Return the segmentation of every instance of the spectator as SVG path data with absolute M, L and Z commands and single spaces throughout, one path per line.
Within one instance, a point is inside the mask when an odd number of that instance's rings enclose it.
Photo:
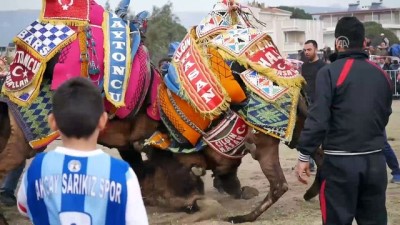
M 373 46 L 369 46 L 367 49 L 367 50 L 368 55 L 372 56 L 370 55 L 376 55 L 376 50 Z
M 388 49 L 390 45 L 389 39 L 386 37 L 384 33 L 381 33 L 382 43 L 384 43 L 385 48 Z
M 383 68 L 385 64 L 385 62 L 384 58 L 381 58 L 377 59 L 378 63 L 377 64 L 379 67 L 383 69 Z
M 388 166 L 391 170 L 392 177 L 391 182 L 394 183 L 400 184 L 400 169 L 398 160 L 396 155 L 393 150 L 391 146 L 388 142 L 386 132 L 385 133 L 385 138 L 386 138 L 383 149 L 383 152 L 385 156 L 386 162 Z
M 77 225 L 81 224 L 128 225 L 148 225 L 148 220 L 142 197 L 140 187 L 136 175 L 126 162 L 114 158 L 97 148 L 97 139 L 100 132 L 106 127 L 107 115 L 104 111 L 103 99 L 99 90 L 86 78 L 74 78 L 67 81 L 58 88 L 53 96 L 53 110 L 48 119 L 50 127 L 54 130 L 59 130 L 63 146 L 58 147 L 53 151 L 36 155 L 23 177 L 18 193 L 17 204 L 19 211 L 30 219 L 33 224 L 52 224 Z
M 400 65 L 398 60 L 393 60 L 393 64 L 390 65 L 389 70 L 399 70 Z
M 304 46 L 304 50 L 305 56 L 307 60 L 305 62 L 302 66 L 302 75 L 305 79 L 307 83 L 307 85 L 305 89 L 306 90 L 307 98 L 312 105 L 315 95 L 315 82 L 316 76 L 318 72 L 325 64 L 319 57 L 317 53 L 318 49 L 318 45 L 316 41 L 314 40 L 309 40 L 305 42 Z
M 387 49 L 385 42 L 382 42 L 378 47 L 379 50 L 378 55 L 383 56 L 387 56 L 389 55 L 388 51 L 388 47 Z
M 302 65 L 301 72 L 307 83 L 307 85 L 305 89 L 307 97 L 307 100 L 311 106 L 313 102 L 315 97 L 315 82 L 318 71 L 322 68 L 325 64 L 319 57 L 317 53 L 318 49 L 318 45 L 316 41 L 314 40 L 309 40 L 305 42 L 304 46 L 304 50 L 303 50 L 307 59 L 305 63 Z M 313 173 L 315 170 L 315 165 L 313 160 L 310 160 L 310 169 Z
M 356 17 L 343 17 L 338 22 L 335 29 L 336 47 L 338 51 L 338 59 L 333 63 L 322 68 L 318 73 L 316 81 L 316 99 L 309 112 L 297 146 L 301 154 L 296 168 L 299 181 L 306 183 L 309 176 L 309 156 L 314 155 L 321 143 L 324 150 L 324 163 L 319 178 L 321 182 L 320 199 L 323 225 L 351 225 L 356 218 L 357 224 L 387 225 L 386 195 L 387 181 L 387 172 L 385 158 L 382 149 L 386 140 L 384 132 L 391 113 L 392 95 L 390 80 L 384 72 L 374 64 L 369 62 L 368 57 L 363 50 L 365 43 L 365 27 Z M 344 40 L 350 44 L 343 45 Z M 363 100 L 359 101 L 361 95 Z
M 391 63 L 392 65 L 391 58 L 390 57 L 386 57 L 384 63 L 383 67 L 381 68 L 384 70 L 390 70 Z

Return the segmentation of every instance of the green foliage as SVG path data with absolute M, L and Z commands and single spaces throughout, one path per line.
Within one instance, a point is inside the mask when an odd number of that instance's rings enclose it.
M 112 12 L 111 6 L 110 5 L 109 0 L 107 0 L 105 4 L 104 9 L 109 12 Z
M 295 7 L 284 6 L 280 6 L 277 8 L 284 10 L 292 12 L 292 16 L 289 18 L 296 19 L 304 19 L 311 20 L 313 19 L 311 14 L 305 12 L 304 9 L 302 9 Z
M 364 24 L 366 32 L 366 37 L 370 39 L 371 41 L 371 45 L 375 47 L 381 44 L 382 42 L 382 37 L 379 35 L 382 33 L 386 34 L 385 35 L 389 40 L 391 45 L 395 43 L 399 43 L 399 38 L 390 30 L 383 28 L 381 24 L 374 22 L 365 22 Z
M 175 41 L 181 41 L 184 37 L 188 31 L 179 23 L 179 18 L 172 13 L 173 3 L 169 2 L 161 7 L 153 6 L 152 14 L 150 20 L 148 24 L 148 29 L 146 35 L 146 45 L 149 49 L 151 55 L 151 59 L 153 63 L 157 64 L 159 60 L 167 56 L 169 44 Z

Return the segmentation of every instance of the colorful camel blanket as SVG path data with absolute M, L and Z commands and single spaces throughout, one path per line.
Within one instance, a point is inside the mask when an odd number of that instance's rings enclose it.
M 211 40 L 211 45 L 219 49 L 219 52 L 225 60 L 229 60 L 236 61 L 243 65 L 252 69 L 267 77 L 267 78 L 283 87 L 301 87 L 305 82 L 304 78 L 300 75 L 298 71 L 293 68 L 280 54 L 277 48 L 269 35 L 254 28 L 244 27 L 236 25 L 220 34 Z
M 53 132 L 50 128 L 47 121 L 47 117 L 50 113 L 52 108 L 51 97 L 52 99 L 52 92 L 50 89 L 50 80 L 44 80 L 41 86 L 40 91 L 36 99 L 27 107 L 22 107 L 15 104 L 8 99 L 4 96 L 0 96 L 0 101 L 7 103 L 10 110 L 13 114 L 18 124 L 22 129 L 26 139 L 30 145 L 34 149 L 41 149 L 49 144 L 59 136 L 58 132 Z
M 19 33 L 14 40 L 17 45 L 16 55 L 10 66 L 10 72 L 5 81 L 3 92 L 15 103 L 21 106 L 29 106 L 38 94 L 42 79 L 43 74 L 46 68 L 46 63 L 64 47 L 72 42 L 76 37 L 76 32 L 67 26 L 61 25 L 44 24 L 37 21 L 35 21 Z
M 207 134 L 203 136 L 203 140 L 213 149 L 220 154 L 228 158 L 236 159 L 241 158 L 248 153 L 247 152 L 245 146 L 245 140 L 247 135 L 249 131 L 249 127 L 241 117 L 233 111 L 229 111 L 221 122 L 211 130 L 207 132 Z
M 221 86 L 220 82 L 214 75 L 212 71 L 209 67 L 206 59 L 202 54 L 193 36 L 189 33 L 180 44 L 173 57 L 172 64 L 176 71 L 179 85 L 180 83 L 180 95 L 185 99 L 198 111 L 203 115 L 211 119 L 212 119 L 224 112 L 229 106 L 230 99 L 223 87 Z
M 177 95 L 173 93 L 164 85 L 160 85 L 158 92 L 158 101 L 159 109 L 161 114 L 161 118 L 166 126 L 177 141 L 183 144 L 186 143 L 190 143 L 193 147 L 201 137 L 204 129 L 208 128 L 211 123 L 209 119 L 205 118 L 185 101 Z
M 256 71 L 250 69 L 241 73 L 240 76 L 245 83 L 248 89 L 255 93 L 265 101 L 268 102 L 274 102 L 280 97 L 285 94 L 289 92 L 289 88 L 282 87 L 275 84 L 269 79 Z
M 294 90 L 282 94 L 275 98 L 274 101 L 265 101 L 266 96 L 261 95 L 248 89 L 247 95 L 248 99 L 246 105 L 238 112 L 248 125 L 259 131 L 272 136 L 286 142 L 290 142 L 292 138 L 294 126 L 295 126 L 297 114 L 297 106 L 300 93 L 300 89 Z

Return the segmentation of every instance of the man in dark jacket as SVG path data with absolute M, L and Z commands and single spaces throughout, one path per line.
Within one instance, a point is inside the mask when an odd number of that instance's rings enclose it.
M 304 50 L 303 50 L 307 59 L 307 61 L 303 64 L 301 69 L 302 73 L 302 75 L 305 79 L 307 83 L 305 90 L 306 92 L 309 103 L 313 103 L 315 96 L 315 84 L 316 76 L 318 72 L 325 64 L 319 57 L 317 53 L 318 53 L 318 45 L 316 41 L 314 40 L 309 40 L 305 42 L 304 46 Z
M 356 219 L 358 224 L 387 225 L 386 199 L 387 175 L 385 158 L 382 152 L 385 140 L 384 131 L 389 119 L 391 112 L 392 95 L 390 79 L 384 71 L 368 60 L 368 56 L 362 50 L 365 44 L 365 30 L 363 25 L 356 17 L 345 17 L 339 20 L 335 30 L 336 46 L 339 55 L 335 62 L 321 69 L 317 76 L 315 101 L 311 108 L 299 141 L 298 148 L 300 154 L 296 172 L 300 181 L 306 184 L 309 173 L 308 159 L 322 143 L 325 156 L 320 178 L 321 182 L 320 198 L 321 210 L 324 225 L 345 225 L 352 224 L 353 219 Z

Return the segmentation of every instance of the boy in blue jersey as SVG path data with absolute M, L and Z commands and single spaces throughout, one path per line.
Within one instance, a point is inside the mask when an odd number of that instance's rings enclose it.
M 97 139 L 100 131 L 104 129 L 107 121 L 107 115 L 104 111 L 103 101 L 100 92 L 89 80 L 82 78 L 74 78 L 62 84 L 53 96 L 53 111 L 48 118 L 50 126 L 53 130 L 59 130 L 62 141 L 62 147 L 57 147 L 54 151 L 38 154 L 34 159 L 24 175 L 18 194 L 18 209 L 24 215 L 29 216 L 30 220 L 36 225 L 122 225 L 126 224 L 147 225 L 148 221 L 137 178 L 133 171 L 126 162 L 113 158 L 96 147 Z

